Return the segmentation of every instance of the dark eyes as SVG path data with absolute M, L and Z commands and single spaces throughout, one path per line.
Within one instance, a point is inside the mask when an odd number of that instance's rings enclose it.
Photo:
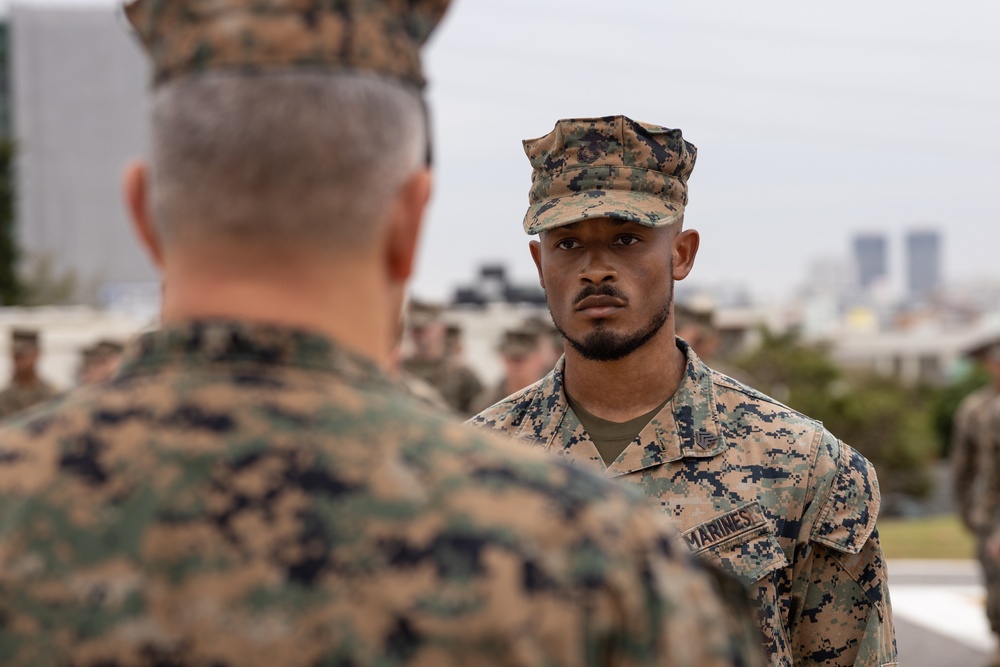
M 618 245 L 629 246 L 639 242 L 641 240 L 636 236 L 625 234 L 616 238 L 614 245 Z
M 641 241 L 640 237 L 630 234 L 623 234 L 616 237 L 612 243 L 613 246 L 626 247 L 631 246 Z M 555 243 L 555 248 L 563 250 L 573 250 L 583 247 L 581 243 L 577 240 L 572 238 L 566 238 L 560 240 Z

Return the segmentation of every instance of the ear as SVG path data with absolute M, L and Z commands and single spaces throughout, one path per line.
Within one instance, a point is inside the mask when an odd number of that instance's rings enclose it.
M 401 188 L 390 213 L 387 229 L 386 252 L 387 272 L 392 283 L 405 283 L 412 274 L 415 262 L 421 228 L 431 193 L 432 177 L 429 169 L 422 169 L 410 177 Z
M 162 243 L 155 229 L 149 210 L 148 185 L 148 167 L 143 161 L 133 161 L 126 167 L 123 179 L 123 186 L 126 205 L 133 229 L 154 265 L 162 271 L 163 267 L 163 250 Z
M 695 230 L 683 230 L 674 237 L 672 245 L 673 273 L 674 280 L 682 280 L 686 278 L 693 268 L 700 243 L 700 234 Z
M 534 262 L 535 263 L 539 278 L 539 283 L 543 290 L 545 289 L 544 279 L 542 271 L 541 250 L 541 245 L 539 240 L 532 240 L 529 244 L 530 253 Z

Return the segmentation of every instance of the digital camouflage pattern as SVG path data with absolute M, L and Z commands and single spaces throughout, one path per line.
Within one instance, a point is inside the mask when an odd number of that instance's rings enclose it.
M 710 583 L 631 495 L 591 475 L 429 413 L 369 362 L 318 336 L 280 328 L 206 320 L 147 334 L 131 346 L 119 374 L 110 382 L 71 393 L 0 430 L 0 662 L 5 666 L 125 667 L 139 665 L 221 667 L 352 665 L 507 666 L 616 665 L 734 666 L 763 664 L 749 634 L 741 631 L 734 611 L 722 606 Z
M 0 392 L 0 418 L 5 418 L 50 400 L 58 395 L 58 391 L 47 383 L 39 379 L 28 385 L 24 385 L 13 382 Z
M 1000 395 L 993 386 L 986 386 L 975 391 L 963 399 L 955 413 L 950 449 L 956 500 L 961 518 L 969 530 L 980 535 L 989 530 L 994 509 L 1000 505 L 1000 496 L 988 496 L 991 485 L 988 478 L 994 466 L 1000 465 L 1000 453 L 993 443 L 996 437 L 994 415 L 1000 408 Z
M 586 219 L 611 218 L 655 227 L 668 225 L 682 218 L 688 199 L 687 181 L 694 167 L 697 155 L 697 147 L 683 139 L 681 130 L 638 122 L 624 116 L 610 117 L 558 120 L 553 131 L 538 139 L 523 141 L 524 148 L 533 168 L 528 210 L 524 219 L 524 229 L 529 235 Z
M 288 68 L 345 68 L 379 73 L 420 88 L 425 85 L 418 49 L 427 39 L 444 14 L 450 0 L 235 0 L 136 0 L 126 5 L 126 13 L 153 58 L 155 84 L 207 70 L 229 69 L 250 72 Z
M 964 524 L 977 538 L 977 555 L 982 566 L 986 591 L 986 614 L 992 630 L 996 634 L 1000 634 L 1000 565 L 986 553 L 986 544 L 996 525 L 1000 525 L 1000 478 L 997 474 L 1000 462 L 1000 395 L 991 384 L 974 392 L 962 400 L 955 414 L 951 443 L 952 466 L 955 494 L 960 516 Z
M 758 621 L 771 665 L 784 667 L 809 665 L 874 667 L 897 664 L 885 564 L 875 527 L 880 498 L 875 472 L 867 460 L 832 436 L 822 425 L 705 366 L 682 340 L 677 341 L 687 357 L 686 373 L 675 395 L 610 466 L 605 466 L 595 446 L 568 405 L 563 386 L 563 361 L 543 380 L 479 414 L 471 422 L 532 444 L 590 471 L 626 481 L 657 502 L 696 555 L 725 569 L 744 583 L 755 603 Z

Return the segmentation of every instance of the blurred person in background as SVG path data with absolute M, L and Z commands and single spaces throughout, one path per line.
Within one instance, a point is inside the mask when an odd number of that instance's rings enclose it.
M 88 385 L 106 381 L 112 378 L 120 366 L 124 348 L 123 344 L 117 341 L 109 340 L 101 340 L 91 346 L 81 350 L 80 366 L 77 373 L 79 385 Z
M 529 245 L 552 317 L 567 343 L 564 359 L 545 379 L 477 415 L 470 423 L 503 433 L 595 473 L 627 482 L 655 501 L 678 528 L 694 554 L 725 569 L 743 583 L 756 604 L 757 620 L 771 664 L 880 667 L 897 663 L 885 564 L 876 528 L 880 497 L 873 465 L 816 422 L 706 366 L 688 344 L 675 336 L 674 282 L 690 275 L 700 243 L 698 232 L 683 229 L 688 177 L 695 166 L 696 148 L 677 130 L 615 117 L 559 120 L 550 134 L 523 144 L 534 171 L 523 230 L 540 237 Z
M 986 593 L 986 613 L 992 632 L 1000 638 L 1000 539 L 995 528 L 1000 517 L 1000 339 L 978 347 L 970 352 L 970 357 L 986 369 L 991 382 L 967 396 L 956 410 L 951 441 L 951 459 L 955 496 L 960 516 L 966 528 L 976 536 L 978 557 L 981 563 Z M 991 667 L 1000 667 L 1000 647 L 991 658 Z
M 151 162 L 130 165 L 124 184 L 131 221 L 165 283 L 161 328 L 134 340 L 117 376 L 7 423 L 0 433 L 0 650 L 4 667 L 55 666 L 301 667 L 322 665 L 422 665 L 759 667 L 762 663 L 751 629 L 646 507 L 610 483 L 466 427 L 420 404 L 396 385 L 386 370 L 430 192 L 429 140 L 419 48 L 446 10 L 445 0 L 307 2 L 288 0 L 137 0 L 125 9 L 153 60 Z
M 564 352 L 564 342 L 561 334 L 555 326 L 550 316 L 538 316 L 528 317 L 524 322 L 523 328 L 530 331 L 535 331 L 540 335 L 547 362 L 546 372 L 552 369 Z
M 37 368 L 40 352 L 40 336 L 38 331 L 33 329 L 13 329 L 10 335 L 12 374 L 11 382 L 0 393 L 0 418 L 4 418 L 45 402 L 55 397 L 59 393 L 39 376 Z
M 473 403 L 483 390 L 483 385 L 479 377 L 466 361 L 464 343 L 464 331 L 461 325 L 450 323 L 445 326 L 445 377 L 442 381 L 440 390 L 451 407 L 463 416 L 471 416 L 475 412 Z
M 398 332 L 391 349 L 388 360 L 388 372 L 399 384 L 402 388 L 427 406 L 444 411 L 450 411 L 451 409 L 437 390 L 424 380 L 406 371 L 403 366 L 403 340 L 406 329 L 405 322 L 401 316 L 398 328 Z
M 402 361 L 402 369 L 406 374 L 420 379 L 436 389 L 448 406 L 458 414 L 469 417 L 473 412 L 473 403 L 482 390 L 482 384 L 475 372 L 465 364 L 463 357 L 462 330 L 456 325 L 446 323 L 441 316 L 441 309 L 436 306 L 411 301 L 407 324 L 413 351 Z
M 545 331 L 526 323 L 522 327 L 506 331 L 498 350 L 503 363 L 504 375 L 495 386 L 484 391 L 476 401 L 478 411 L 485 409 L 543 378 L 552 367 L 552 349 Z
M 711 308 L 677 303 L 674 307 L 675 331 L 677 337 L 685 341 L 704 363 L 714 370 L 750 386 L 758 386 L 754 379 L 749 373 L 722 359 L 719 354 L 722 343 L 722 337 L 715 323 L 715 311 Z

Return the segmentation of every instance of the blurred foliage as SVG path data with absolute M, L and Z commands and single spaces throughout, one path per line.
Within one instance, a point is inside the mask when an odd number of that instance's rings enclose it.
M 16 239 L 14 219 L 14 147 L 11 141 L 0 138 L 0 304 L 7 305 L 21 304 L 23 297 L 23 287 L 16 271 L 19 255 Z
M 974 536 L 966 530 L 956 515 L 949 514 L 917 519 L 879 519 L 878 528 L 885 557 L 891 559 L 975 559 L 976 549 Z
M 931 464 L 940 455 L 941 447 L 932 417 L 930 394 L 926 389 L 905 387 L 895 381 L 868 374 L 848 374 L 837 367 L 823 348 L 803 344 L 795 334 L 774 335 L 764 331 L 761 348 L 735 362 L 756 379 L 759 389 L 797 410 L 821 422 L 835 435 L 861 452 L 876 466 L 883 494 L 899 493 L 924 498 L 932 491 Z
M 988 384 L 991 380 L 989 375 L 981 364 L 975 364 L 957 381 L 948 386 L 933 393 L 930 404 L 931 415 L 936 433 L 941 443 L 941 450 L 942 456 L 948 456 L 950 452 L 950 439 L 956 410 L 963 399 L 977 389 Z

